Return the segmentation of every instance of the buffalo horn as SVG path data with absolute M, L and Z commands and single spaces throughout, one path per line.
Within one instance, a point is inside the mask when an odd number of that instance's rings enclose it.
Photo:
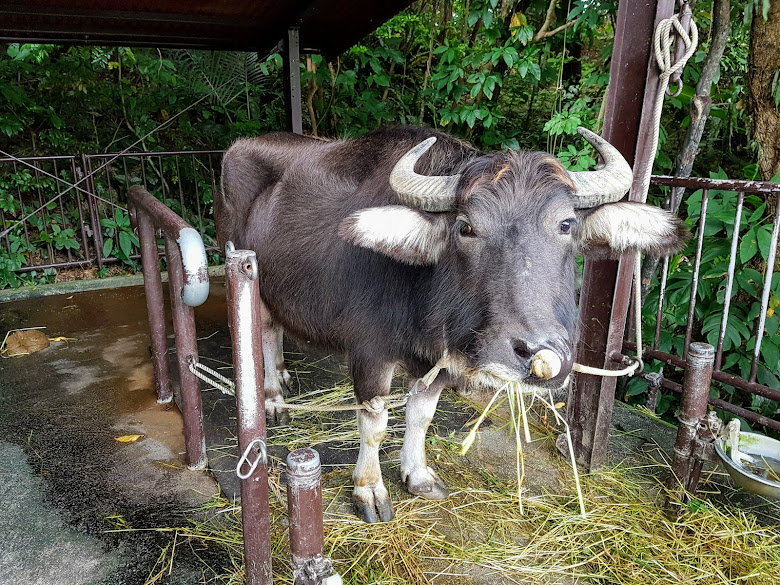
M 578 131 L 598 152 L 605 164 L 601 169 L 594 171 L 569 172 L 576 189 L 576 199 L 575 207 L 579 209 L 589 208 L 620 200 L 631 187 L 633 176 L 631 168 L 617 149 L 601 137 L 583 127 L 579 127 Z
M 461 175 L 429 176 L 417 174 L 414 170 L 415 164 L 436 141 L 436 137 L 430 137 L 408 151 L 403 156 L 394 167 L 389 178 L 390 185 L 402 203 L 408 206 L 431 212 L 442 212 L 450 210 L 454 205 L 456 198 L 456 188 Z

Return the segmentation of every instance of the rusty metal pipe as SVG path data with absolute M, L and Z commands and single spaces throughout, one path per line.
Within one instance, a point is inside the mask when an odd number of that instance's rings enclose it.
M 151 352 L 154 374 L 155 389 L 158 403 L 169 403 L 173 398 L 173 394 L 170 380 L 162 283 L 154 224 L 151 218 L 143 211 L 139 212 L 131 205 L 131 215 L 135 216 L 138 227 L 147 311 L 149 323 L 151 342 Z
M 291 558 L 294 580 L 294 585 L 318 585 L 328 583 L 341 583 L 340 577 L 334 574 L 330 559 L 323 556 L 324 541 L 321 484 L 321 471 L 319 454 L 312 448 L 301 448 L 290 453 L 287 458 L 287 487 Z
M 312 448 L 299 448 L 290 453 L 287 458 L 287 485 L 290 534 L 291 560 L 295 570 L 311 559 L 322 554 L 324 542 L 321 488 L 321 471 L 319 454 Z
M 738 191 L 743 191 L 753 193 L 758 193 L 764 195 L 780 193 L 780 183 L 774 183 L 767 181 L 751 181 L 724 179 L 713 179 L 697 177 L 690 177 L 686 178 L 660 175 L 655 175 L 651 177 L 651 184 L 675 187 L 683 187 L 687 189 L 704 189 Z
M 669 488 L 679 492 L 681 488 L 689 493 L 695 492 L 698 482 L 697 468 L 700 469 L 696 455 L 696 442 L 699 423 L 706 417 L 708 399 L 715 353 L 714 347 L 706 343 L 695 342 L 690 345 L 687 355 L 680 412 L 678 417 L 679 425 L 674 448 L 674 456 Z
M 697 245 L 692 276 L 687 323 L 685 336 L 684 357 L 686 360 L 691 342 L 697 296 L 700 273 L 702 253 L 709 193 L 709 189 L 704 189 L 702 194 L 700 216 L 699 220 Z
M 723 311 L 720 330 L 717 344 L 716 357 L 714 369 L 720 370 L 722 363 L 723 348 L 727 327 L 730 309 L 732 290 L 735 274 L 736 258 L 738 253 L 739 235 L 745 195 L 744 190 L 738 193 L 737 205 L 735 214 L 727 274 L 727 280 L 724 295 L 724 300 Z
M 204 469 L 207 464 L 202 414 L 202 403 L 198 378 L 189 369 L 189 365 L 198 361 L 196 330 L 193 307 L 185 303 L 183 297 L 185 282 L 179 246 L 166 236 L 165 244 L 169 278 L 169 289 L 171 301 L 180 384 L 181 402 L 180 406 L 184 424 L 185 445 L 187 454 L 187 467 L 192 470 Z
M 712 406 L 737 415 L 749 422 L 764 426 L 773 430 L 780 432 L 780 421 L 774 420 L 751 411 L 734 405 L 726 401 L 716 398 L 709 397 L 708 403 Z M 660 386 L 681 394 L 684 391 L 682 385 L 669 380 L 663 379 Z M 647 373 L 641 376 L 647 380 Z
M 246 584 L 251 585 L 270 585 L 272 581 L 268 473 L 266 464 L 252 465 L 261 455 L 256 447 L 263 448 L 266 437 L 265 400 L 263 381 L 262 327 L 255 251 L 236 251 L 229 246 L 226 255 L 226 274 L 228 319 L 232 342 L 235 373 L 238 438 L 239 453 L 248 455 L 240 460 L 238 469 L 240 484 L 246 572 Z
M 722 371 L 713 371 L 712 376 L 714 380 L 734 387 L 745 391 L 752 394 L 756 394 L 775 401 L 780 401 L 780 391 L 776 390 L 764 385 L 753 382 L 752 383 L 736 376 Z M 644 355 L 681 369 L 686 368 L 686 362 L 680 357 L 656 350 L 644 349 Z M 623 346 L 624 350 L 631 351 L 636 351 L 636 342 L 624 341 Z
M 750 373 L 748 381 L 755 382 L 765 326 L 774 272 L 778 238 L 780 234 L 780 197 L 776 204 L 775 215 L 770 240 L 770 249 L 768 254 L 761 301 L 761 309 L 759 315 L 759 320 Z

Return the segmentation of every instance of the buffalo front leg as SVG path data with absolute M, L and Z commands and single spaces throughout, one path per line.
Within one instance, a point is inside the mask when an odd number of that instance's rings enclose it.
M 266 418 L 267 422 L 272 425 L 276 424 L 283 425 L 289 423 L 289 415 L 284 402 L 282 383 L 283 377 L 279 369 L 280 362 L 289 380 L 289 374 L 284 367 L 283 355 L 281 350 L 283 331 L 280 325 L 276 324 L 262 301 L 260 301 L 263 325 L 261 330 L 262 339 L 264 371 L 265 404 Z
M 362 410 L 357 413 L 357 420 L 360 439 L 360 449 L 356 466 L 353 475 L 354 488 L 353 495 L 353 502 L 356 515 L 366 522 L 371 523 L 390 521 L 394 515 L 389 495 L 382 478 L 379 457 L 379 447 L 386 434 L 388 411 L 383 410 L 377 414 Z
M 390 521 L 394 516 L 389 494 L 383 482 L 379 458 L 379 447 L 386 434 L 388 415 L 381 397 L 389 394 L 395 364 L 377 363 L 372 358 L 353 354 L 350 358 L 350 368 L 352 375 L 357 403 L 369 405 L 369 410 L 358 410 L 357 415 L 357 423 L 360 440 L 360 448 L 356 465 L 353 474 L 353 503 L 357 516 L 369 523 Z
M 449 494 L 445 485 L 435 472 L 427 464 L 425 449 L 425 441 L 428 427 L 434 415 L 440 395 L 448 381 L 443 375 L 439 375 L 429 387 L 422 392 L 410 396 L 406 406 L 406 426 L 403 444 L 400 455 L 401 467 L 401 476 L 411 494 L 434 500 L 445 499 Z M 420 379 L 415 384 L 423 384 Z
M 275 358 L 275 363 L 277 374 L 281 387 L 287 391 L 291 391 L 291 376 L 286 367 L 284 356 L 283 342 L 284 338 L 283 329 L 280 325 L 275 325 L 277 350 Z

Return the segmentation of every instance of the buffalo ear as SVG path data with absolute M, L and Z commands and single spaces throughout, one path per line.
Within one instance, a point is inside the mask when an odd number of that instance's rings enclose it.
M 691 235 L 683 222 L 669 212 L 654 206 L 632 202 L 620 202 L 604 205 L 584 211 L 578 218 L 578 224 L 575 234 L 576 242 L 580 253 L 610 256 L 614 257 L 627 252 L 639 252 L 659 257 L 667 256 L 679 252 Z
M 357 246 L 372 250 L 404 263 L 415 265 L 432 265 L 438 261 L 446 245 L 447 222 L 445 217 L 435 214 L 421 212 L 402 205 L 393 205 L 381 207 L 367 208 L 352 214 L 341 222 L 338 232 L 341 238 Z

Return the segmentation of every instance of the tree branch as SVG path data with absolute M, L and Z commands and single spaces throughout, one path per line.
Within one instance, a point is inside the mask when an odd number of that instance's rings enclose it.
M 572 26 L 576 23 L 576 20 L 569 21 L 551 31 L 550 29 L 555 19 L 555 12 L 557 0 L 550 0 L 547 10 L 545 20 L 541 27 L 534 36 L 533 42 L 537 42 L 541 40 L 552 36 Z
M 534 42 L 538 42 L 539 40 L 553 36 L 558 33 L 562 31 L 571 27 L 576 24 L 576 20 L 572 20 L 556 28 L 551 31 L 548 31 L 542 34 L 538 33 L 534 36 Z

